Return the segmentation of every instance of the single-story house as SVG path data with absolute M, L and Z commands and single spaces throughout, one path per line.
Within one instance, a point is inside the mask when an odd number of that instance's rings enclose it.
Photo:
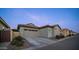
M 33 25 L 35 24 L 30 23 L 28 24 L 20 24 L 18 25 L 18 29 L 20 33 L 21 36 L 25 38 L 28 37 L 42 37 L 53 38 L 57 35 L 60 35 L 61 33 L 61 28 L 58 24 L 56 25 L 52 25 L 54 26 L 47 25 L 40 27 Z
M 0 42 L 7 42 L 11 41 L 11 29 L 9 25 L 0 17 Z
M 69 29 L 65 28 L 63 30 L 62 28 L 62 33 L 65 37 L 71 35 L 71 31 Z

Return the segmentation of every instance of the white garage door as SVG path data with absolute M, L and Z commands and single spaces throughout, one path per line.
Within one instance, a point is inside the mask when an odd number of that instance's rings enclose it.
M 37 37 L 37 32 L 35 31 L 24 31 L 24 36 L 27 37 Z

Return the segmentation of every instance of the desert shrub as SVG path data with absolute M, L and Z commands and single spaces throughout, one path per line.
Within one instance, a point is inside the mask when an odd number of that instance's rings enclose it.
M 25 39 L 20 36 L 17 37 L 15 37 L 11 43 L 11 45 L 18 46 L 23 46 L 24 41 L 23 40 Z

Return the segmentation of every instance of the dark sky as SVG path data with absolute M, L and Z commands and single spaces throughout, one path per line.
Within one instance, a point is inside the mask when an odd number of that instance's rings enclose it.
M 18 24 L 22 24 L 33 23 L 38 26 L 41 26 L 49 24 L 52 25 L 58 24 L 63 28 L 67 28 L 77 32 L 79 32 L 79 9 L 77 8 L 0 8 L 0 15 L 11 27 L 12 28 L 16 28 Z

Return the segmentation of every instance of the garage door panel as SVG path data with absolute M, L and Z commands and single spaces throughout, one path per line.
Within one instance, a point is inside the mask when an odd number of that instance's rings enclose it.
M 37 37 L 37 32 L 31 31 L 24 31 L 24 35 L 27 37 Z

